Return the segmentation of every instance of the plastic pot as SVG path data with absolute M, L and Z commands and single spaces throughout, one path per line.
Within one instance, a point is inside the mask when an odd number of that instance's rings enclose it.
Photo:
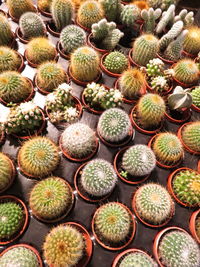
M 133 49 L 130 49 L 129 54 L 128 53 L 129 60 L 131 63 L 131 65 L 133 65 L 139 68 L 142 67 L 142 66 L 138 64 L 132 59 L 132 55 Z
M 170 65 L 172 65 L 177 62 L 175 61 L 173 61 L 165 58 L 159 54 L 157 54 L 157 57 L 162 60 L 165 64 Z
M 190 219 L 189 224 L 189 228 L 192 235 L 195 240 L 200 244 L 200 238 L 197 234 L 196 229 L 196 220 L 198 216 L 199 218 L 200 214 L 200 209 L 199 209 L 195 211 L 194 211 L 191 216 Z
M 71 55 L 72 54 L 67 54 L 64 50 L 62 46 L 60 40 L 57 44 L 57 49 L 61 57 L 67 60 L 69 60 Z
M 38 63 L 34 63 L 28 59 L 27 50 L 25 50 L 24 55 L 25 58 L 28 63 L 32 68 L 36 68 L 41 64 L 43 63 L 36 64 Z M 56 55 L 54 58 L 55 59 L 50 60 L 53 61 L 57 62 L 59 57 L 58 53 L 57 52 L 55 47 Z
M 91 47 L 98 52 L 103 55 L 104 54 L 108 54 L 109 52 L 109 50 L 98 48 L 93 41 L 93 38 L 92 33 L 90 33 L 87 38 L 87 44 Z
M 51 13 L 43 10 L 41 9 L 37 6 L 38 11 L 44 16 L 50 18 L 52 17 Z
M 17 37 L 18 39 L 19 37 L 19 39 L 23 44 L 27 44 L 30 40 L 28 40 L 24 38 L 22 33 L 20 29 L 20 27 L 17 27 L 15 32 Z M 47 36 L 47 32 L 46 31 L 44 36 Z
M 84 30 L 89 33 L 91 33 L 91 28 L 88 28 L 84 26 L 80 23 L 79 22 L 77 18 L 75 20 L 75 24 Z
M 192 54 L 184 50 L 183 49 L 181 53 L 183 57 L 191 58 L 194 59 L 197 55 Z
M 60 32 L 58 32 L 53 21 L 51 20 L 52 21 L 48 21 L 46 25 L 47 31 L 52 35 L 55 37 L 59 38 L 60 36 Z
M 176 124 L 181 124 L 189 120 L 191 116 L 191 111 L 192 110 L 189 109 L 185 110 L 183 114 L 183 118 L 181 119 L 177 119 L 171 116 L 166 110 L 165 115 L 165 116 L 167 119 L 169 121 Z M 168 109 L 168 106 L 167 107 Z

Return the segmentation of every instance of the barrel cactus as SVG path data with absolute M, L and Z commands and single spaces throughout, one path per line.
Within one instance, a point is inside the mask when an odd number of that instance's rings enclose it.
M 187 52 L 193 55 L 197 55 L 199 52 L 200 48 L 200 28 L 196 26 L 191 26 L 188 28 L 188 32 L 184 41 L 183 45 L 183 49 Z
M 11 184 L 15 174 L 15 170 L 11 161 L 5 154 L 0 152 L 0 190 L 1 192 L 6 190 L 10 184 Z
M 139 266 L 158 267 L 157 263 L 149 256 L 146 254 L 142 252 L 136 251 L 138 252 L 131 252 L 124 256 L 124 257 L 121 262 L 120 261 L 119 267 Z
M 17 71 L 21 64 L 21 60 L 16 51 L 8 47 L 4 46 L 0 46 L 0 72 L 7 71 Z
M 199 86 L 195 88 L 194 88 L 191 93 L 192 99 L 193 104 L 197 107 L 200 108 L 200 86 Z
M 13 33 L 12 32 L 11 27 L 6 17 L 2 14 L 0 14 L 0 45 L 10 46 L 12 41 L 14 37 Z
M 132 4 L 130 5 L 126 5 L 122 7 L 122 10 L 120 14 L 120 19 L 121 23 L 127 27 L 132 28 L 134 27 L 136 20 L 140 18 L 140 12 L 141 12 L 139 8 L 136 5 Z
M 200 134 L 199 136 L 200 128 L 200 122 L 198 121 L 197 121 L 189 124 L 184 127 L 182 133 L 182 139 L 185 145 L 196 152 L 200 152 Z
M 36 8 L 35 8 L 32 0 L 7 0 L 6 3 L 7 4 L 10 15 L 14 17 L 14 18 L 18 20 L 21 16 L 23 14 L 27 12 L 36 12 Z
M 105 57 L 103 64 L 107 70 L 113 73 L 120 74 L 128 68 L 128 61 L 127 57 L 121 52 L 115 51 L 113 52 L 112 52 Z

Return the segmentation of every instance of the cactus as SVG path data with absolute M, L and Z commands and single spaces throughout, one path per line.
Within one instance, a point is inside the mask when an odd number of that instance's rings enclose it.
M 195 222 L 195 227 L 198 238 L 200 238 L 200 217 L 198 216 Z
M 67 25 L 62 31 L 60 35 L 60 40 L 62 47 L 66 53 L 71 53 L 76 49 L 79 47 L 84 45 L 86 41 L 86 34 L 84 30 L 79 27 L 75 25 Z
M 45 239 L 45 241 L 43 245 L 44 257 L 48 265 L 53 266 L 74 266 L 80 261 L 84 254 L 85 246 L 86 246 L 85 241 L 83 234 L 78 231 L 75 226 L 65 225 L 60 225 L 58 226 L 53 228 L 47 235 Z
M 109 21 L 118 21 L 118 19 L 122 9 L 122 5 L 121 5 L 119 0 L 100 0 L 99 2 L 101 5 L 104 11 L 104 13 L 106 17 L 108 20 Z
M 129 174 L 133 176 L 142 176 L 149 175 L 155 167 L 156 161 L 155 155 L 151 149 L 145 145 L 134 145 L 127 149 L 124 154 L 122 158 L 122 167 L 125 171 L 125 174 Z
M 57 31 L 59 31 L 59 32 L 66 26 L 70 24 L 73 16 L 74 10 L 73 4 L 72 4 L 71 0 L 53 0 L 51 6 L 51 10 L 52 18 L 55 24 Z
M 77 49 L 72 53 L 71 58 L 71 65 L 70 65 L 72 73 L 74 77 L 81 81 L 90 82 L 96 79 L 98 76 L 100 72 L 99 67 L 100 61 L 99 56 L 95 50 L 87 46 L 85 46 Z
M 35 137 L 25 142 L 19 150 L 18 157 L 18 162 L 22 171 L 23 171 L 29 175 L 36 177 L 44 177 L 51 173 L 51 172 L 55 170 L 59 163 L 60 157 L 59 159 L 58 147 L 49 138 L 38 136 L 40 137 Z
M 131 227 L 131 218 L 129 213 L 126 208 L 119 203 L 115 202 L 111 202 L 103 205 L 98 209 L 94 218 L 94 224 L 95 230 L 98 235 L 101 239 L 103 239 L 108 242 L 110 242 L 117 243 L 122 242 L 126 239 L 129 234 Z
M 182 87 L 178 86 L 174 89 L 173 94 L 168 95 L 168 105 L 170 109 L 170 110 L 174 110 L 182 112 L 180 111 L 183 109 L 190 108 L 192 104 L 192 97 L 188 91 L 189 90 L 184 90 Z
M 14 18 L 18 19 L 22 16 L 21 15 L 27 12 L 36 12 L 36 9 L 33 4 L 32 0 L 7 0 L 6 3 L 8 7 L 9 12 Z
M 33 63 L 38 65 L 45 62 L 46 61 L 54 60 L 57 54 L 54 46 L 47 38 L 43 37 L 36 37 L 38 38 L 34 38 L 27 44 L 27 48 L 26 50 L 27 54 L 27 58 Z
M 189 27 L 189 26 L 193 25 L 194 21 L 194 12 L 191 11 L 190 13 L 187 9 L 182 9 L 179 14 L 174 17 L 173 22 L 174 23 L 179 20 L 182 20 L 184 24 L 185 27 Z
M 162 76 L 158 76 L 153 78 L 152 78 L 150 82 L 150 84 L 153 90 L 159 93 L 159 92 L 168 91 L 170 89 L 170 85 L 169 82 L 166 77 Z
M 166 266 L 175 266 L 179 267 L 184 266 L 191 266 L 198 267 L 200 264 L 200 251 L 197 244 L 189 234 L 180 230 L 172 230 L 164 235 L 160 242 L 158 249 L 158 252 L 163 264 Z
M 168 9 L 170 5 L 173 5 L 171 4 L 177 5 L 180 0 L 147 0 L 147 2 L 149 6 L 155 8 L 153 9 L 157 8 L 161 8 L 162 10 L 166 10 Z
M 136 63 L 140 65 L 145 66 L 150 60 L 155 58 L 157 53 L 159 49 L 158 44 L 159 41 L 158 40 L 154 35 L 150 34 L 142 34 L 141 36 L 136 39 L 133 45 L 132 58 Z
M 187 52 L 194 55 L 197 55 L 199 51 L 200 43 L 200 28 L 196 26 L 192 26 L 188 28 L 188 31 L 185 39 L 183 45 L 183 49 Z
M 95 150 L 96 146 L 96 138 L 95 133 L 88 125 L 81 123 L 74 123 L 66 128 L 62 135 L 62 146 L 63 148 L 71 157 L 80 159 L 86 157 L 92 153 Z
M 12 39 L 13 41 L 14 36 L 12 32 L 11 27 L 6 17 L 2 14 L 0 14 L 0 44 L 1 46 L 4 45 L 8 46 L 11 45 Z
M 125 256 L 122 260 L 119 265 L 119 267 L 139 266 L 158 267 L 157 263 L 149 256 L 142 252 L 138 252 L 140 251 L 136 252 L 131 252 L 126 255 Z
M 24 38 L 28 40 L 29 40 L 34 37 L 44 36 L 46 33 L 46 27 L 41 17 L 38 15 L 32 12 L 26 12 L 20 17 L 19 24 L 20 29 Z
M 149 8 L 147 11 L 147 9 L 143 9 L 141 12 L 141 17 L 144 21 L 144 23 L 143 27 L 145 32 L 149 32 L 153 33 L 155 28 L 156 20 L 160 17 L 162 12 L 160 8 L 159 8 L 155 10 L 153 8 Z
M 182 139 L 185 144 L 191 149 L 197 152 L 200 152 L 200 134 L 199 136 L 200 128 L 200 122 L 198 121 L 194 122 L 191 122 L 193 123 L 187 125 L 183 128 L 182 135 Z
M 169 23 L 171 21 L 172 21 L 175 16 L 175 5 L 171 4 L 165 13 L 164 11 L 160 20 L 157 25 L 156 29 L 156 33 L 158 34 L 162 32 L 166 27 Z
M 0 98 L 2 98 L 5 102 L 10 103 L 8 102 L 18 103 L 26 99 L 30 94 L 32 89 L 30 86 L 30 84 L 27 79 L 20 74 L 14 71 L 7 71 L 0 74 Z
M 175 175 L 173 180 L 172 183 L 173 190 L 179 200 L 180 200 L 184 203 L 190 206 L 197 205 L 195 206 L 199 206 L 200 202 L 200 174 L 192 170 L 182 170 Z
M 38 0 L 37 3 L 39 9 L 45 12 L 51 13 L 50 12 L 52 2 L 52 0 Z
M 121 23 L 127 27 L 132 28 L 135 24 L 136 20 L 140 18 L 140 12 L 141 12 L 139 8 L 136 5 L 132 4 L 131 5 L 127 5 L 123 6 L 122 10 L 120 14 L 120 19 Z
M 145 95 L 140 98 L 138 103 L 137 108 L 138 117 L 140 121 L 140 124 L 145 128 L 150 128 L 159 125 L 164 117 L 165 112 L 166 108 L 165 103 L 162 97 L 156 94 L 150 94 L 150 93 Z
M 0 239 L 8 239 L 12 238 L 13 235 L 17 234 L 20 230 L 24 222 L 24 213 L 21 207 L 17 204 L 13 202 L 9 201 L 5 203 L 0 203 Z
M 11 183 L 14 177 L 13 177 L 15 173 L 13 166 L 10 159 L 3 153 L 0 152 L 0 192 L 5 191 Z
M 199 86 L 195 88 L 194 88 L 191 93 L 192 99 L 193 104 L 197 107 L 200 108 L 200 86 Z
M 110 193 L 114 188 L 116 184 L 117 180 L 117 176 L 114 170 L 112 165 L 107 161 L 102 159 L 95 159 L 97 160 L 93 160 L 86 164 L 86 165 L 82 171 L 81 176 L 81 184 L 84 190 L 89 194 L 97 197 L 101 197 L 106 195 Z
M 158 58 L 155 58 L 151 60 L 147 63 L 145 71 L 147 73 L 148 77 L 151 77 L 162 76 L 164 71 L 164 62 Z
M 61 65 L 53 61 L 49 61 L 42 64 L 38 67 L 37 74 L 37 83 L 39 87 L 49 92 L 51 92 L 57 88 L 58 86 L 66 81 L 66 74 L 64 70 Z
M 114 73 L 120 74 L 125 70 L 128 68 L 128 60 L 126 56 L 122 53 L 117 51 L 113 51 L 115 52 L 112 52 L 106 56 L 103 63 L 106 69 L 111 72 Z
M 96 23 L 102 19 L 103 19 L 104 13 L 104 12 L 100 4 L 96 1 L 92 0 L 88 0 L 88 1 L 82 3 L 79 8 L 78 10 L 77 19 L 80 24 L 85 27 L 91 29 L 92 25 L 92 24 Z
M 21 60 L 15 51 L 15 50 L 12 49 L 8 47 L 0 46 L 0 72 L 7 71 L 15 71 L 20 67 L 21 61 Z

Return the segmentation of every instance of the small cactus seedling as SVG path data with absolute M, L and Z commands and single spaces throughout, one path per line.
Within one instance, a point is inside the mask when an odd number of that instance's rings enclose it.
M 8 187 L 11 183 L 14 177 L 14 175 L 15 169 L 14 171 L 13 166 L 11 160 L 4 154 L 0 152 L 0 191 L 2 192 L 8 188 Z
M 136 20 L 140 18 L 140 13 L 141 11 L 136 5 L 132 4 L 130 5 L 126 5 L 122 7 L 122 10 L 120 14 L 120 19 L 121 23 L 127 27 L 131 28 L 134 27 Z
M 195 88 L 194 88 L 191 93 L 192 98 L 192 102 L 196 107 L 200 108 L 200 86 L 199 86 Z
M 108 20 L 109 21 L 117 21 L 119 20 L 119 16 L 121 12 L 122 8 L 122 6 L 120 2 L 120 0 L 100 0 L 99 2 L 101 5 L 104 11 L 105 16 Z
M 196 152 L 200 152 L 200 122 L 198 121 L 194 122 L 191 122 L 193 123 L 187 125 L 183 128 L 182 135 L 182 139 L 185 145 Z
M 184 41 L 183 48 L 187 53 L 189 53 L 193 55 L 197 55 L 199 53 L 200 49 L 200 28 L 196 26 L 190 26 L 192 27 L 188 27 L 188 32 Z
M 7 4 L 10 15 L 14 17 L 14 18 L 18 20 L 21 16 L 23 14 L 27 12 L 36 12 L 36 9 L 33 4 L 32 0 L 7 0 L 6 3 Z
M 112 52 L 105 57 L 103 64 L 107 70 L 113 73 L 120 74 L 128 68 L 128 60 L 124 54 L 120 52 L 116 51 Z
M 192 97 L 189 92 L 188 90 L 184 90 L 182 87 L 178 86 L 174 89 L 173 94 L 168 95 L 168 105 L 170 109 L 170 110 L 174 110 L 182 112 L 181 111 L 181 110 L 188 109 L 191 107 L 192 103 Z
M 154 91 L 159 93 L 160 91 L 161 93 L 169 90 L 170 88 L 169 80 L 166 77 L 162 76 L 156 76 L 158 77 L 153 77 L 150 82 L 150 85 L 151 87 Z
M 0 46 L 0 72 L 7 71 L 17 71 L 21 64 L 21 60 L 16 51 L 8 47 L 4 46 Z
M 55 170 L 59 163 L 59 159 L 58 148 L 49 138 L 43 137 L 35 137 L 25 142 L 20 149 L 18 155 L 18 163 L 20 167 L 20 169 L 28 175 L 35 177 L 44 177 L 51 173 L 51 172 Z
M 74 226 L 66 225 L 60 225 L 58 226 L 53 228 L 47 235 L 45 239 L 45 241 L 43 245 L 44 257 L 48 265 L 53 266 L 74 266 L 80 261 L 84 254 L 85 250 L 85 242 L 84 237 Z
M 14 36 L 12 32 L 11 27 L 6 17 L 2 14 L 0 14 L 0 45 L 10 46 L 12 41 L 14 37 L 12 36 Z
M 37 2 L 38 8 L 42 11 L 50 13 L 51 6 L 52 2 L 52 0 L 38 0 Z
M 122 260 L 119 265 L 119 267 L 139 266 L 157 267 L 158 267 L 157 263 L 149 256 L 144 253 L 140 252 L 131 252 L 126 255 L 125 256 Z
M 118 108 L 111 108 L 113 109 L 109 109 L 102 114 L 99 120 L 97 128 L 100 135 L 104 139 L 109 142 L 121 142 L 127 138 L 127 137 L 130 133 L 131 127 L 131 123 L 129 117 L 126 112 Z
M 164 63 L 161 59 L 157 58 L 153 58 L 155 59 L 152 59 L 147 63 L 146 68 L 145 70 L 149 78 L 153 77 L 162 76 L 164 72 Z
M 114 170 L 112 165 L 109 162 L 102 159 L 95 159 L 97 160 L 93 160 L 86 164 L 81 174 L 81 184 L 84 190 L 89 194 L 97 197 L 101 197 L 106 195 L 110 193 L 114 188 L 116 184 L 117 180 L 117 176 Z

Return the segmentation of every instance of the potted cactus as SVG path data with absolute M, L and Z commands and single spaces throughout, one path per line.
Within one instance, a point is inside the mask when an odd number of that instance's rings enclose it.
M 0 73 L 6 71 L 16 71 L 20 73 L 23 71 L 24 67 L 24 60 L 21 54 L 13 49 L 10 48 L 5 46 L 0 46 Z
M 51 12 L 50 8 L 51 9 L 52 0 L 38 0 L 37 3 L 37 8 L 38 10 L 43 16 L 51 18 L 52 17 Z
M 16 169 L 14 164 L 12 160 L 5 154 L 1 152 L 0 153 L 0 193 L 1 193 L 7 190 L 12 184 L 15 178 L 16 174 Z
M 192 25 L 193 26 L 188 27 L 188 32 L 184 41 L 183 46 L 183 50 L 182 52 L 184 56 L 192 58 L 195 58 L 199 52 L 200 42 L 200 28 L 196 26 Z
M 200 243 L 200 209 L 199 209 L 195 211 L 194 211 L 191 216 L 190 219 L 189 225 L 190 231 L 194 239 L 199 243 Z
M 196 112 L 200 112 L 200 86 L 196 86 L 198 87 L 193 87 L 190 91 L 190 93 L 192 97 L 192 106 L 191 106 L 193 110 L 198 111 Z
M 13 32 L 12 31 L 11 26 L 8 21 L 6 17 L 2 14 L 0 14 L 0 45 L 2 46 L 6 46 L 13 47 L 16 43 L 14 36 L 15 38 L 15 36 Z
M 141 14 L 141 19 L 143 20 L 143 24 L 141 24 L 140 31 L 141 35 L 143 32 L 150 33 L 155 33 L 156 23 L 160 17 L 162 13 L 162 10 L 156 6 L 155 8 L 149 7 L 151 8 L 146 8 L 142 9 Z
M 119 18 L 122 8 L 122 4 L 121 6 L 120 0 L 100 0 L 99 2 L 103 9 L 104 13 L 105 16 L 108 21 L 119 22 Z

